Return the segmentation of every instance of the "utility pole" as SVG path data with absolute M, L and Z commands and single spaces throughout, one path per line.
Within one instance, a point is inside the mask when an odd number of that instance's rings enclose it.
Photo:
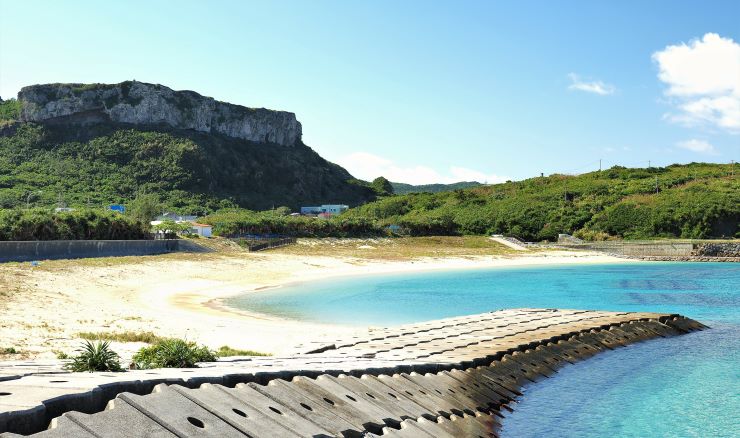
M 648 160 L 648 168 L 652 167 L 651 166 L 651 162 L 652 161 Z
M 602 159 L 599 159 L 599 172 L 601 172 L 602 168 Z

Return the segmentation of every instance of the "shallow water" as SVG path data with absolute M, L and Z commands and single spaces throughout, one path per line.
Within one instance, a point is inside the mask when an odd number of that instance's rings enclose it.
M 504 420 L 503 436 L 514 437 L 566 436 L 571 437 L 678 437 L 740 436 L 740 265 L 716 263 L 623 263 L 625 264 L 505 268 L 333 279 L 322 282 L 296 285 L 271 291 L 234 298 L 228 302 L 232 306 L 299 319 L 358 325 L 383 325 L 405 323 L 514 307 L 546 307 L 680 313 L 713 326 L 710 330 L 673 338 L 650 341 L 603 354 L 564 369 L 553 377 L 525 389 L 525 395 Z

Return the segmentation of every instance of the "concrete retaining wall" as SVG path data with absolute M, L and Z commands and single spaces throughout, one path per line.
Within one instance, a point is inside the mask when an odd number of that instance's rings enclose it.
M 177 251 L 203 252 L 208 250 L 190 241 L 182 240 L 58 240 L 56 241 L 0 241 L 0 262 L 18 261 L 17 262 L 38 260 L 104 257 L 160 254 Z
M 605 252 L 613 254 L 628 256 L 665 256 L 674 257 L 691 256 L 694 248 L 694 244 L 690 242 L 595 242 L 576 245 L 564 245 L 573 248 Z

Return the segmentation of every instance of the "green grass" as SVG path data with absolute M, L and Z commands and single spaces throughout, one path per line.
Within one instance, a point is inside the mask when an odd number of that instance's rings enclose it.
M 11 355 L 20 354 L 20 353 L 16 348 L 12 347 L 2 347 L 4 348 L 0 348 L 0 355 Z
M 67 359 L 70 359 L 70 356 L 66 353 L 62 351 L 58 350 L 52 350 L 52 353 L 54 353 L 57 359 L 63 360 Z
M 141 332 L 125 331 L 123 332 L 80 332 L 76 335 L 82 339 L 89 340 L 127 342 L 141 342 L 153 344 L 161 341 L 166 338 L 158 336 L 151 332 Z
M 219 348 L 216 353 L 219 357 L 242 356 L 270 356 L 270 354 L 258 352 L 251 350 L 245 350 L 235 349 L 225 345 Z
M 505 256 L 515 252 L 511 249 L 491 240 L 486 236 L 424 236 L 418 237 L 384 238 L 350 239 L 299 239 L 298 244 L 277 248 L 271 251 L 277 253 L 297 255 L 310 257 L 318 254 L 329 257 L 350 257 L 354 259 L 365 260 L 402 261 L 430 257 L 447 257 Z

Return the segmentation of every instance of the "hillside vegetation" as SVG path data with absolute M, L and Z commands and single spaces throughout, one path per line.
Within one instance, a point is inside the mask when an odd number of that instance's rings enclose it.
M 431 193 L 435 193 L 475 187 L 482 185 L 481 183 L 473 181 L 466 181 L 464 182 L 460 182 L 448 184 L 433 184 L 415 185 L 395 182 L 391 182 L 394 194 L 422 193 L 426 192 Z
M 0 125 L 0 208 L 18 208 L 26 205 L 52 207 L 60 201 L 74 207 L 125 204 L 141 194 L 155 194 L 165 209 L 188 214 L 203 214 L 227 207 L 266 209 L 283 205 L 296 209 L 300 206 L 327 203 L 361 204 L 375 198 L 375 192 L 365 185 L 352 182 L 351 176 L 342 168 L 325 160 L 304 144 L 287 147 L 272 144 L 261 144 L 223 136 L 176 129 L 132 127 L 108 123 L 82 126 L 26 123 Z M 5 113 L 13 114 L 14 109 L 2 102 Z
M 684 238 L 739 237 L 738 226 L 740 219 L 740 191 L 738 185 L 738 169 L 733 173 L 730 165 L 693 163 L 686 165 L 674 165 L 663 168 L 631 169 L 621 167 L 575 176 L 557 175 L 441 193 L 419 193 L 391 196 L 354 208 L 339 216 L 326 220 L 282 215 L 276 212 L 255 212 L 239 210 L 221 211 L 204 220 L 215 225 L 215 231 L 223 234 L 236 233 L 275 233 L 299 236 L 351 236 L 387 234 L 389 225 L 399 226 L 402 232 L 413 236 L 436 235 L 479 235 L 495 233 L 514 235 L 527 240 L 556 240 L 559 233 L 575 234 L 586 239 L 678 237 Z
M 692 163 L 688 165 L 674 165 L 663 168 L 631 169 L 621 167 L 575 176 L 559 175 L 435 194 L 414 194 L 385 198 L 349 211 L 348 218 L 368 218 L 383 224 L 396 224 L 409 229 L 412 234 L 472 234 L 495 233 L 516 235 L 528 240 L 556 240 L 558 233 L 576 233 L 586 237 L 594 237 L 600 234 L 628 238 L 674 237 L 697 238 L 737 235 L 740 216 L 740 194 L 737 171 L 733 173 L 730 165 Z

